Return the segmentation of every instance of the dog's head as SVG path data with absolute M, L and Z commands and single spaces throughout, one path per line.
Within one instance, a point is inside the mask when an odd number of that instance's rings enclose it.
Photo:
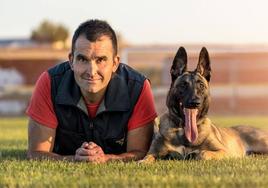
M 200 53 L 199 57 L 199 61 L 197 67 L 194 71 L 187 71 L 187 55 L 185 49 L 182 47 L 180 47 L 174 59 L 170 72 L 172 81 L 170 90 L 169 91 L 167 99 L 167 106 L 171 115 L 175 118 L 180 118 L 183 122 L 185 133 L 187 140 L 191 143 L 197 139 L 198 135 L 197 125 L 197 121 L 205 117 L 208 111 L 210 98 L 209 91 L 209 83 L 211 75 L 211 71 L 209 55 L 205 47 L 203 47 Z

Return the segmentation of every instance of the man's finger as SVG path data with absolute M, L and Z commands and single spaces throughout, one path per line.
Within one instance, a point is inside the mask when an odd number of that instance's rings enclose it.
M 94 147 L 96 148 L 90 149 L 88 151 L 88 155 L 93 156 L 101 154 L 101 149 L 98 147 Z
M 89 154 L 89 150 L 84 148 L 78 148 L 76 151 L 76 155 L 84 156 L 88 156 Z
M 75 155 L 75 161 L 89 161 L 89 157 L 87 156 Z
M 104 163 L 108 160 L 107 159 L 105 155 L 96 155 L 94 156 L 89 156 L 88 161 L 88 162 L 97 163 Z
M 88 148 L 91 149 L 95 148 L 96 147 L 100 147 L 98 145 L 93 142 L 89 142 L 88 144 Z
M 89 144 L 90 143 L 84 142 L 83 143 L 81 147 L 84 148 L 88 148 Z

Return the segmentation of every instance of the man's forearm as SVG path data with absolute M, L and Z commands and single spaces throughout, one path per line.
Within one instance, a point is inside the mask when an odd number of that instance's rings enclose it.
M 27 157 L 28 159 L 41 160 L 45 159 L 52 160 L 59 160 L 74 161 L 74 156 L 70 155 L 71 156 L 64 156 L 51 152 L 35 151 L 28 152 L 30 151 L 27 152 Z
M 136 151 L 130 151 L 132 152 L 128 152 L 120 154 L 104 154 L 104 157 L 97 158 L 97 160 L 91 161 L 91 157 L 90 156 L 86 157 L 89 159 L 87 160 L 84 159 L 84 161 L 85 161 L 98 162 L 96 163 L 101 162 L 99 163 L 114 161 L 121 161 L 126 162 L 139 160 L 143 158 L 146 154 L 146 152 Z M 51 152 L 47 152 L 39 151 L 29 152 L 28 150 L 27 154 L 27 158 L 29 159 L 38 160 L 56 160 L 75 161 L 83 161 L 83 160 L 79 160 L 77 157 L 75 160 L 75 156 L 72 155 L 68 156 L 64 156 Z
M 108 161 L 117 161 L 115 160 L 127 162 L 130 161 L 136 161 L 142 159 L 146 154 L 146 152 L 138 151 L 131 151 L 129 152 L 128 152 L 116 155 L 114 154 L 106 154 L 107 160 Z

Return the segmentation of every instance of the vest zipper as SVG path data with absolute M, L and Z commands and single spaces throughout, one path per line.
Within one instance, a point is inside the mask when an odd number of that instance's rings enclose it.
M 91 134 L 90 139 L 91 137 L 90 141 L 94 141 L 94 125 L 92 120 L 91 119 L 89 126 L 90 136 Z
M 89 129 L 93 131 L 94 126 L 93 123 L 94 122 L 90 122 L 89 128 L 91 128 Z

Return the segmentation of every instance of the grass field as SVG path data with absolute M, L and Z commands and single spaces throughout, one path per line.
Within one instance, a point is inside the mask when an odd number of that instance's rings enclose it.
M 242 159 L 232 159 L 217 161 L 159 161 L 151 165 L 139 165 L 135 162 L 125 163 L 116 162 L 112 163 L 98 165 L 86 163 L 59 162 L 53 161 L 30 161 L 26 160 L 27 135 L 27 122 L 26 118 L 14 118 L 10 119 L 4 118 L 0 119 L 0 187 L 248 187 L 252 188 L 261 187 L 268 187 L 268 157 L 264 156 L 256 156 L 246 157 Z M 212 120 L 218 125 L 227 126 L 237 124 L 247 124 L 262 128 L 268 129 L 268 117 L 213 117 Z

